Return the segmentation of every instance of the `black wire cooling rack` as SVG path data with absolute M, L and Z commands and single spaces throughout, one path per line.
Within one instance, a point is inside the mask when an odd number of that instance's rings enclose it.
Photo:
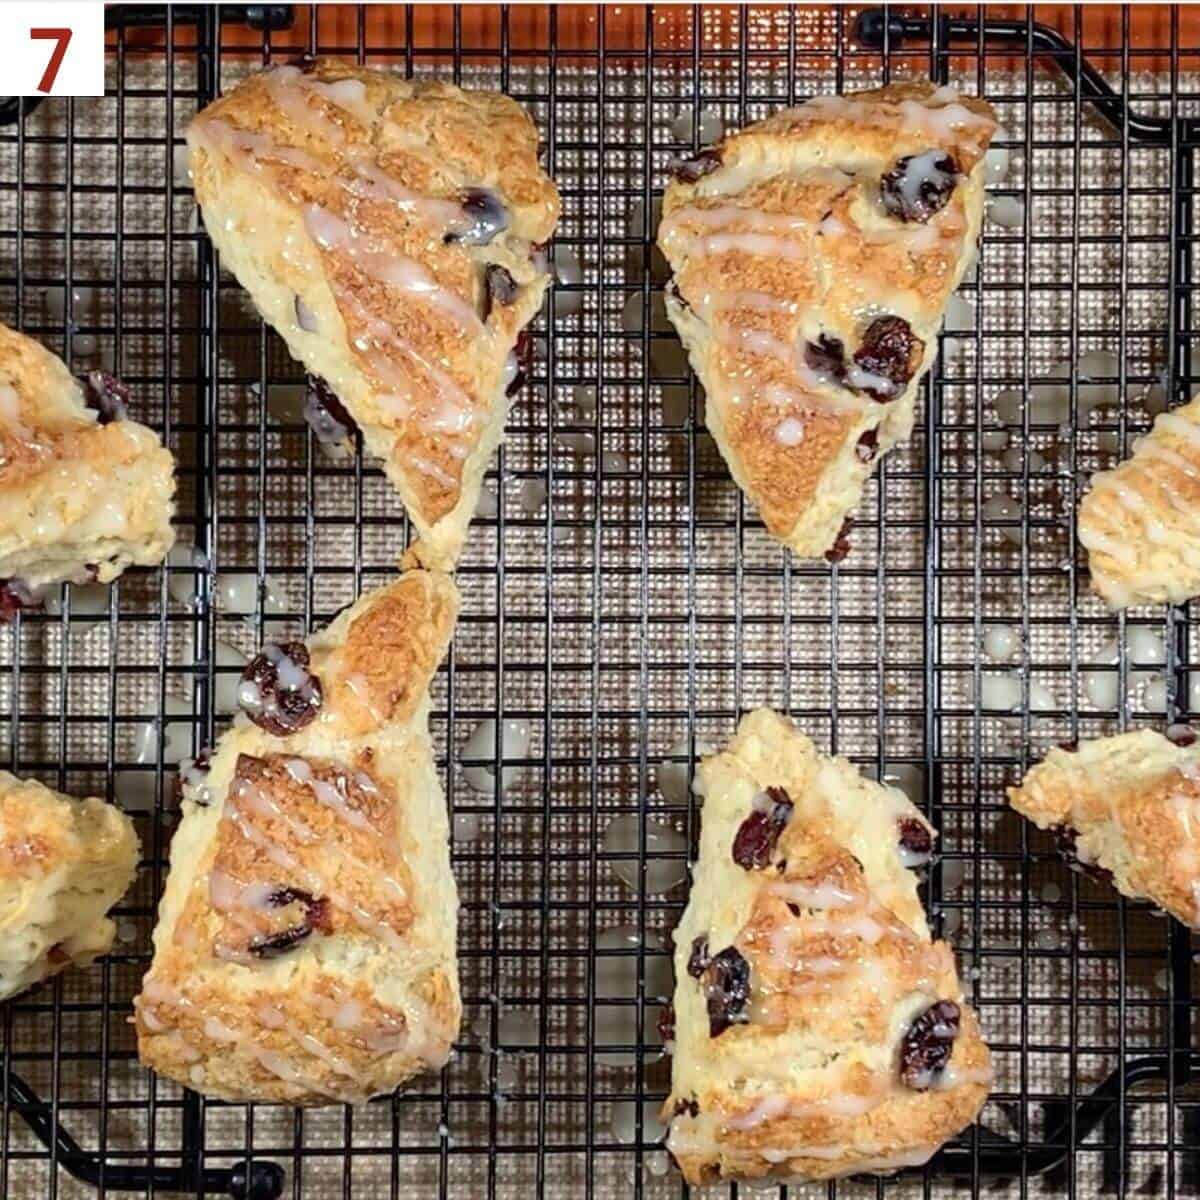
M 1162 407 L 1191 395 L 1199 26 L 1184 9 L 868 10 L 821 8 L 486 8 L 111 5 L 108 89 L 103 100 L 0 103 L 0 315 L 59 350 L 78 371 L 107 364 L 133 385 L 139 416 L 160 428 L 179 459 L 181 536 L 197 548 L 164 571 L 130 573 L 102 596 L 79 588 L 0 633 L 6 765 L 72 792 L 107 794 L 136 816 L 145 851 L 138 885 L 121 909 L 115 954 L 0 1007 L 0 1195 L 182 1194 L 245 1197 L 679 1197 L 685 1189 L 664 1158 L 652 1116 L 669 1076 L 653 1035 L 687 851 L 636 820 L 632 847 L 605 838 L 611 819 L 646 814 L 695 844 L 699 817 L 687 789 L 693 750 L 729 735 L 739 712 L 763 702 L 788 709 L 819 743 L 910 789 L 943 832 L 926 893 L 996 1053 L 998 1085 L 979 1123 L 919 1173 L 793 1190 L 791 1195 L 1189 1196 L 1200 1186 L 1192 1081 L 1195 966 L 1187 930 L 1064 870 L 1047 840 L 1006 811 L 1003 791 L 1051 742 L 1185 719 L 1200 697 L 1188 609 L 1108 615 L 1090 596 L 1071 516 L 1089 472 L 1114 460 Z M 129 1025 L 173 828 L 172 761 L 222 729 L 222 691 L 261 638 L 312 627 L 392 570 L 404 516 L 373 464 L 326 459 L 294 411 L 299 371 L 214 260 L 177 161 L 187 119 L 248 69 L 307 49 L 509 91 L 535 114 L 565 206 L 554 254 L 560 282 L 536 329 L 536 360 L 489 483 L 497 504 L 477 519 L 460 574 L 465 613 L 433 705 L 454 822 L 465 1021 L 455 1059 L 440 1076 L 357 1112 L 213 1104 L 141 1070 Z M 987 97 L 999 111 L 1010 167 L 925 392 L 915 440 L 883 463 L 860 512 L 852 555 L 837 567 L 790 562 L 739 498 L 704 432 L 702 400 L 660 311 L 663 265 L 652 249 L 655 205 L 670 161 L 712 135 L 814 94 L 923 75 Z M 480 794 L 463 774 L 462 745 L 486 718 L 523 724 L 529 736 L 501 798 Z

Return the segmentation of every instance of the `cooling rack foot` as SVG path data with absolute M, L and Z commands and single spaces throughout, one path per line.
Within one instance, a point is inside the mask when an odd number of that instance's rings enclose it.
M 23 1118 L 50 1153 L 53 1161 L 77 1180 L 98 1187 L 103 1186 L 106 1192 L 129 1191 L 219 1196 L 228 1195 L 233 1200 L 276 1200 L 283 1192 L 285 1181 L 284 1169 L 276 1163 L 253 1161 L 230 1168 L 168 1167 L 111 1162 L 84 1150 L 59 1122 L 55 1121 L 51 1108 L 18 1076 L 11 1072 L 7 1074 L 6 1103 L 11 1112 Z

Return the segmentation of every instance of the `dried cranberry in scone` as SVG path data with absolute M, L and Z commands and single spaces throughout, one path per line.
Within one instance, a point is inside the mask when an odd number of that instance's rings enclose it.
M 844 382 L 847 371 L 844 343 L 840 339 L 821 333 L 816 340 L 805 342 L 804 354 L 807 367 L 814 372 L 834 382 Z
M 914 817 L 906 817 L 898 822 L 898 844 L 902 862 L 905 867 L 913 868 L 927 865 L 932 857 L 933 845 L 933 835 L 929 827 L 922 821 Z
M 502 265 L 493 263 L 487 265 L 484 275 L 484 289 L 482 319 L 487 321 L 495 305 L 505 307 L 514 303 L 519 291 L 519 286 L 509 271 Z
M 286 736 L 309 724 L 317 715 L 323 700 L 320 680 L 308 670 L 309 653 L 303 642 L 296 641 L 281 645 L 269 644 L 246 666 L 238 692 L 238 703 L 253 722 L 274 736 Z
M 833 544 L 824 554 L 825 559 L 832 564 L 840 562 L 846 558 L 852 548 L 849 538 L 854 523 L 853 518 L 848 516 L 844 520 L 841 526 Z
M 778 787 L 769 787 L 764 795 L 762 804 L 757 803 L 752 812 L 744 819 L 735 836 L 732 848 L 732 855 L 735 862 L 747 870 L 762 869 L 770 864 L 776 845 L 782 832 L 792 815 L 793 803 L 785 790 Z
M 459 193 L 458 200 L 463 212 L 463 218 L 444 235 L 444 242 L 468 245 L 486 245 L 509 226 L 508 211 L 498 195 L 486 188 L 470 188 Z
M 669 167 L 669 171 L 673 178 L 685 183 L 693 183 L 722 167 L 722 159 L 720 151 L 716 149 L 705 149 L 690 157 L 678 160 Z
M 307 378 L 303 416 L 318 441 L 324 446 L 339 445 L 352 437 L 357 431 L 356 424 L 339 399 L 323 378 L 310 374 Z
M 944 151 L 935 149 L 918 154 L 901 157 L 881 178 L 880 193 L 883 206 L 893 216 L 907 222 L 925 223 L 948 203 L 958 180 L 958 169 L 953 157 Z
M 924 351 L 924 342 L 914 334 L 908 322 L 899 316 L 883 316 L 875 319 L 866 330 L 859 348 L 854 355 L 855 369 L 848 374 L 852 385 L 878 401 L 885 402 L 897 398 L 919 367 Z
M 749 963 L 734 946 L 729 946 L 711 959 L 701 978 L 701 985 L 704 991 L 710 1026 L 710 1037 L 718 1037 L 734 1024 L 744 1023 L 749 1020 L 750 974 Z
M 693 941 L 687 968 L 688 974 L 694 978 L 700 978 L 710 961 L 708 938 L 703 935 L 699 935 Z
M 900 1078 L 905 1085 L 919 1091 L 927 1090 L 935 1084 L 951 1058 L 954 1042 L 960 1029 L 960 1007 L 952 1001 L 941 1000 L 933 1004 L 916 1017 L 901 1040 L 900 1053 Z
M 309 892 L 299 888 L 285 887 L 272 892 L 267 898 L 267 904 L 276 908 L 287 908 L 297 904 L 303 910 L 300 922 L 276 933 L 253 938 L 246 948 L 252 956 L 264 959 L 276 957 L 293 949 L 314 932 L 328 933 L 333 931 L 328 899 L 315 897 Z
M 86 378 L 84 390 L 86 405 L 98 413 L 98 423 L 103 425 L 126 418 L 130 394 L 129 388 L 115 376 L 107 372 L 94 369 Z

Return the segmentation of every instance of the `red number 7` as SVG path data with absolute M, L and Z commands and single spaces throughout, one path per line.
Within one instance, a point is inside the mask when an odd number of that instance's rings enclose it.
M 30 37 L 34 40 L 52 40 L 56 42 L 45 70 L 36 89 L 47 94 L 51 91 L 72 36 L 72 30 L 68 28 L 30 28 Z

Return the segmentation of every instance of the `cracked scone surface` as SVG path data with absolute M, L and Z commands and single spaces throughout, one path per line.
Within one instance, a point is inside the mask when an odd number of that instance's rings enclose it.
M 157 565 L 175 541 L 171 523 L 175 485 L 173 458 L 150 428 L 123 417 L 105 422 L 86 402 L 84 390 L 60 359 L 33 339 L 0 324 L 0 580 L 16 580 L 30 591 L 57 582 L 111 581 L 130 565 Z
M 308 665 L 280 664 L 280 682 L 319 688 L 319 707 L 306 725 L 282 737 L 269 733 L 242 713 L 212 753 L 208 771 L 184 770 L 183 819 L 172 843 L 170 871 L 154 935 L 155 956 L 135 1005 L 140 1057 L 149 1067 L 206 1094 L 230 1100 L 275 1100 L 299 1104 L 363 1101 L 446 1062 L 461 1016 L 455 953 L 457 894 L 449 863 L 447 815 L 428 729 L 428 687 L 451 638 L 459 597 L 448 575 L 416 570 L 366 595 L 308 641 Z
M 683 174 L 666 188 L 658 242 L 675 275 L 666 295 L 666 308 L 707 394 L 707 423 L 736 481 L 759 511 L 770 533 L 805 558 L 832 552 L 878 455 L 910 436 L 919 381 L 934 359 L 944 307 L 971 261 L 983 216 L 983 157 L 996 127 L 989 105 L 931 85 L 909 83 L 838 97 L 820 97 L 745 128 L 681 166 Z M 896 181 L 888 190 L 899 216 L 883 205 L 883 179 L 894 171 Z M 953 171 L 942 171 L 949 154 Z
M 903 793 L 861 777 L 848 761 L 818 754 L 810 740 L 778 714 L 760 709 L 744 718 L 729 748 L 703 762 L 697 775 L 703 806 L 700 852 L 688 905 L 675 935 L 675 1037 L 671 1091 L 661 1118 L 670 1123 L 667 1145 L 689 1182 L 770 1176 L 819 1179 L 922 1163 L 977 1115 L 989 1092 L 990 1059 L 974 1014 L 964 1001 L 949 947 L 930 938 L 911 864 L 929 859 L 934 832 Z
M 1097 473 L 1080 504 L 1078 523 L 1079 540 L 1087 549 L 1092 586 L 1113 610 L 1146 603 L 1180 604 L 1200 594 L 1200 397 L 1157 417 L 1150 433 L 1136 442 L 1132 456 L 1111 470 Z
M 207 229 L 222 258 L 298 360 L 327 381 L 359 426 L 368 452 L 380 457 L 420 536 L 424 565 L 451 568 L 458 557 L 490 457 L 502 438 L 509 394 L 519 370 L 517 337 L 539 309 L 550 276 L 539 246 L 552 236 L 560 209 L 556 188 L 537 163 L 537 129 L 519 104 L 496 92 L 463 90 L 444 82 L 412 82 L 389 72 L 320 59 L 256 73 L 200 113 L 188 130 L 191 171 Z
M 124 894 L 136 876 L 138 841 L 131 821 L 115 807 L 97 798 L 77 799 L 59 793 L 34 780 L 23 780 L 0 770 L 0 1001 L 72 965 L 85 966 L 111 948 L 116 926 L 106 913 Z
M 1200 928 L 1200 744 L 1178 745 L 1154 730 L 1139 731 L 1082 742 L 1076 751 L 1051 748 L 1043 762 L 1030 769 L 1019 787 L 1007 789 L 1011 805 L 1040 828 L 1058 833 L 1063 854 L 1083 871 L 1110 880 L 1121 893 L 1133 899 L 1148 899 L 1192 928 Z

